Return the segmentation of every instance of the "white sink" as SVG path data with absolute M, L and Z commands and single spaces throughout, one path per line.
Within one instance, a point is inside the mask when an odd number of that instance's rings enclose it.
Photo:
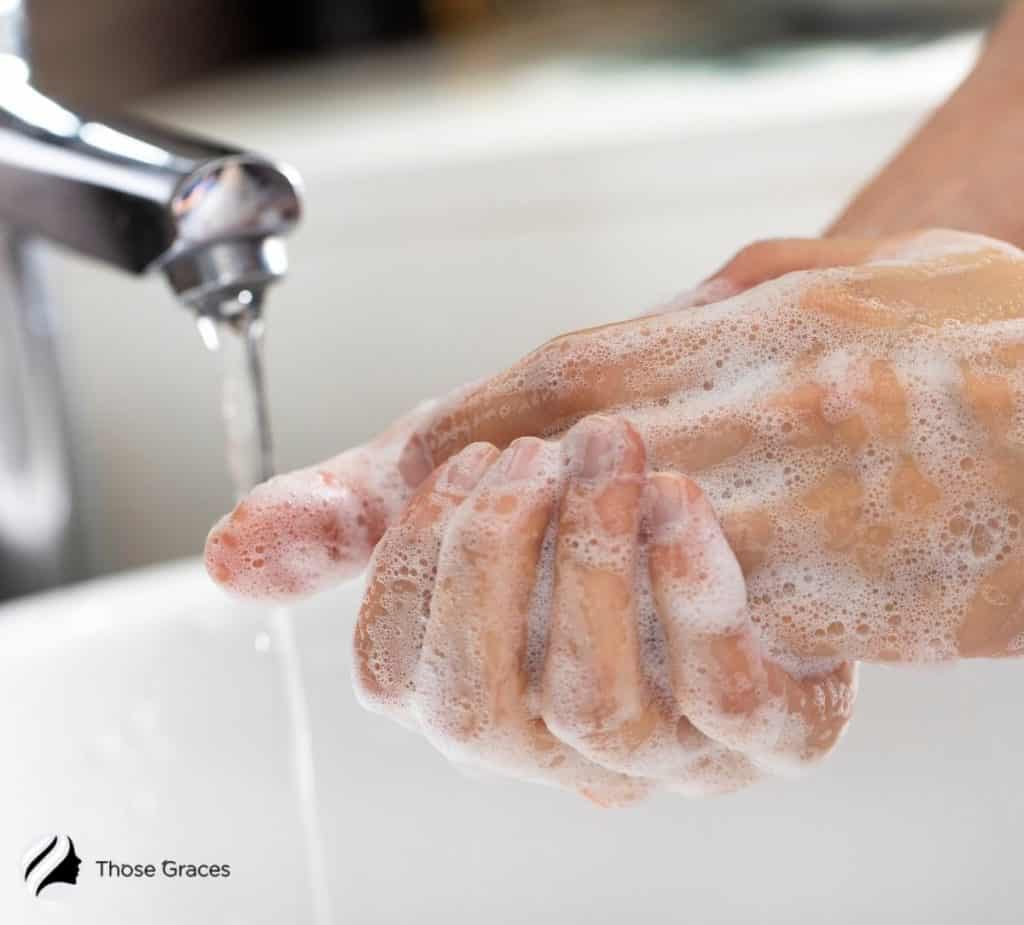
M 354 584 L 296 608 L 299 648 L 309 684 L 321 823 L 336 923 L 659 922 L 1018 922 L 1020 820 L 1024 811 L 1023 673 L 1018 663 L 979 663 L 932 670 L 865 669 L 858 717 L 835 757 L 804 782 L 772 782 L 742 794 L 698 803 L 665 796 L 631 810 L 602 811 L 573 796 L 515 782 L 466 778 L 415 736 L 358 708 L 350 688 L 349 637 L 360 587 Z M 196 560 L 101 581 L 0 608 L 0 856 L 0 922 L 307 924 L 314 916 L 297 806 L 287 706 L 268 609 L 232 602 L 208 584 Z M 21 881 L 22 854 L 41 837 L 70 834 L 83 863 L 77 886 L 56 884 L 34 899 Z M 97 859 L 160 864 L 165 858 L 184 863 L 228 863 L 231 878 L 212 880 L 109 880 L 97 876 Z

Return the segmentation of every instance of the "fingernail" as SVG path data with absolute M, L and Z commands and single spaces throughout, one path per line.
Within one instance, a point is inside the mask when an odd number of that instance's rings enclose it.
M 536 438 L 522 438 L 513 442 L 508 449 L 508 455 L 504 463 L 504 472 L 507 478 L 511 480 L 523 479 L 535 475 L 543 462 L 541 452 L 544 446 L 544 441 Z
M 574 442 L 572 450 L 574 458 L 578 465 L 577 476 L 584 479 L 593 479 L 613 471 L 616 465 L 618 454 L 618 443 L 610 427 L 602 426 L 604 422 L 588 423 L 586 430 L 577 432 L 573 437 Z
M 653 528 L 667 527 L 680 524 L 685 520 L 687 507 L 685 492 L 683 483 L 678 479 L 668 475 L 655 475 L 650 482 L 653 495 L 650 516 L 650 523 Z
M 398 459 L 397 467 L 405 482 L 409 487 L 414 488 L 421 484 L 432 471 L 434 467 L 430 452 L 424 440 L 418 435 L 414 435 L 403 448 Z
M 494 449 L 488 444 L 481 443 L 470 445 L 460 452 L 453 460 L 449 468 L 447 477 L 449 484 L 453 487 L 467 492 L 473 490 L 494 461 Z

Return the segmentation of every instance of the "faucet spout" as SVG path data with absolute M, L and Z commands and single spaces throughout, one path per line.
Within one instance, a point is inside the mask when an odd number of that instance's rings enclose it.
M 0 508 L 0 598 L 43 588 L 81 575 L 84 545 L 80 542 L 73 459 L 50 306 L 33 260 L 37 241 L 56 243 L 103 264 L 136 274 L 161 271 L 181 302 L 196 312 L 208 330 L 224 319 L 234 326 L 257 322 L 264 289 L 284 275 L 288 266 L 283 239 L 300 218 L 301 196 L 298 178 L 288 167 L 259 155 L 137 121 L 109 121 L 75 113 L 31 85 L 24 45 L 24 12 L 21 0 L 0 4 Z
M 0 79 L 0 222 L 134 274 L 161 269 L 183 302 L 207 312 L 244 289 L 261 289 L 285 274 L 287 263 L 282 237 L 297 223 L 301 210 L 298 178 L 290 168 L 260 156 L 152 125 L 94 120 L 72 112 L 39 92 L 26 80 Z

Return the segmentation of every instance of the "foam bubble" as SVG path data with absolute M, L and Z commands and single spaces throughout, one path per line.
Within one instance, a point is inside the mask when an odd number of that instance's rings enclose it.
M 690 474 L 710 499 L 732 548 L 707 546 L 709 572 L 723 575 L 735 552 L 744 579 L 710 585 L 689 618 L 696 632 L 724 632 L 742 611 L 743 593 L 764 654 L 799 678 L 821 678 L 802 714 L 770 699 L 743 717 L 742 740 L 762 753 L 801 755 L 810 730 L 806 716 L 832 709 L 844 717 L 852 706 L 854 684 L 828 676 L 844 658 L 938 662 L 964 653 L 972 615 L 1013 617 L 1017 625 L 1004 642 L 970 641 L 976 653 L 993 644 L 1001 655 L 1024 651 L 1021 581 L 1015 581 L 1024 501 L 1024 253 L 981 237 L 944 232 L 922 235 L 880 255 L 874 266 L 797 272 L 718 303 L 675 311 L 560 338 L 505 375 L 470 387 L 428 410 L 411 432 L 369 455 L 344 457 L 346 485 L 359 484 L 349 504 L 327 478 L 320 493 L 275 479 L 252 499 L 295 512 L 273 536 L 247 534 L 244 515 L 230 528 L 252 557 L 273 545 L 290 583 L 313 583 L 331 546 L 306 541 L 320 514 L 353 544 L 373 544 L 374 525 L 391 517 L 408 496 L 408 448 L 450 445 L 544 413 L 547 463 L 498 503 L 501 485 L 482 486 L 454 518 L 463 546 L 442 545 L 436 574 L 429 562 L 398 557 L 386 567 L 424 602 L 417 629 L 425 642 L 401 650 L 417 665 L 371 665 L 385 683 L 392 674 L 415 674 L 415 720 L 449 758 L 596 792 L 616 791 L 622 781 L 607 772 L 623 771 L 682 790 L 724 790 L 750 779 L 752 765 L 690 729 L 678 714 L 662 614 L 654 606 L 644 545 L 579 529 L 571 551 L 582 567 L 631 580 L 641 664 L 640 702 L 621 691 L 601 733 L 653 715 L 646 738 L 619 754 L 605 747 L 598 764 L 540 737 L 536 722 L 547 709 L 560 717 L 559 735 L 581 747 L 595 741 L 594 728 L 575 721 L 600 694 L 583 665 L 564 658 L 559 674 L 546 673 L 554 603 L 558 499 L 577 462 L 559 457 L 558 440 L 580 419 L 597 410 L 623 416 L 638 430 L 648 451 L 648 468 Z M 511 697 L 496 710 L 496 686 L 486 667 L 493 628 L 475 601 L 464 549 L 502 549 L 522 512 L 541 503 L 555 506 L 541 536 L 539 567 L 529 575 L 492 574 L 524 614 L 522 625 L 501 643 L 516 648 L 501 682 Z M 439 598 L 461 587 L 466 598 L 446 605 L 462 618 L 458 633 L 431 635 Z M 262 595 L 286 590 L 282 576 L 253 569 L 251 580 Z M 697 684 L 686 695 L 713 711 L 708 692 Z

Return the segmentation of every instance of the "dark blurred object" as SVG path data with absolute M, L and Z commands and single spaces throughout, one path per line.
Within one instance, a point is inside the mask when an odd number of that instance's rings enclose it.
M 269 28 L 266 37 L 266 47 L 284 51 L 343 51 L 399 42 L 424 36 L 428 33 L 428 20 L 422 0 L 344 0 L 340 3 L 329 0 L 312 0 L 291 4 L 287 16 L 275 15 L 264 20 Z
M 792 0 L 778 5 L 779 11 L 777 21 L 783 34 L 808 37 L 833 36 L 868 38 L 904 33 L 931 33 L 983 24 L 992 18 L 1004 4 L 1001 0 L 916 0 L 912 2 L 892 2 L 888 0 Z
M 75 104 L 113 104 L 157 91 L 178 82 L 245 59 L 253 46 L 244 0 L 27 0 L 30 24 L 30 51 L 36 85 L 49 94 Z
M 242 0 L 28 0 L 33 24 L 31 42 L 38 86 L 74 103 L 110 106 L 219 70 L 281 58 L 302 59 L 315 55 L 352 55 L 415 40 L 450 46 L 468 66 L 494 67 L 553 54 L 724 55 L 740 50 L 837 37 L 920 36 L 987 22 L 1002 4 L 996 0 L 761 0 L 292 0 L 287 4 Z

